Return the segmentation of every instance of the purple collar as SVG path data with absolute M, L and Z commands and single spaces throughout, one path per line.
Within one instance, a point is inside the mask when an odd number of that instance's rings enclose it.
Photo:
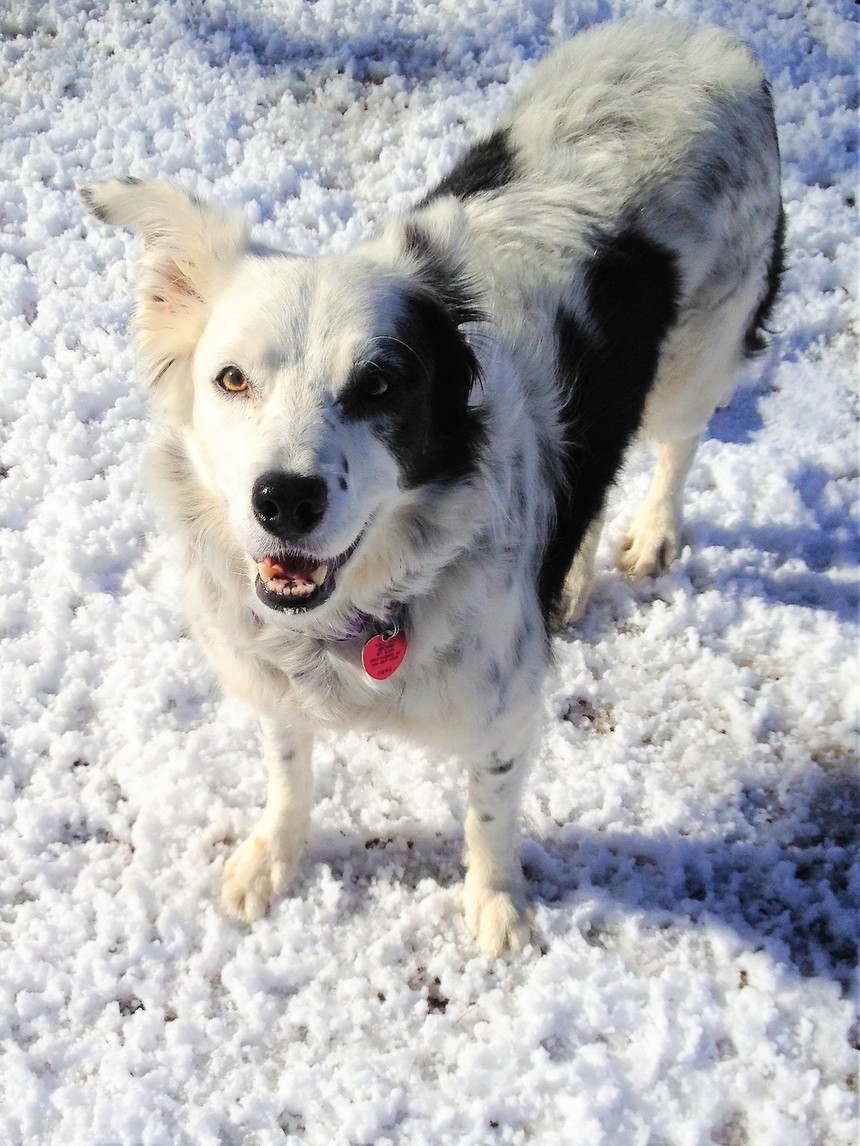
M 362 611 L 356 613 L 350 625 L 348 632 L 344 636 L 330 638 L 334 644 L 343 645 L 355 641 L 369 631 L 373 635 L 383 635 L 388 639 L 403 628 L 403 621 L 406 610 L 404 605 L 398 604 L 391 611 L 387 619 L 381 619 Z M 252 609 L 249 614 L 255 624 L 260 625 L 264 622 L 257 612 Z
M 387 641 L 404 628 L 405 605 L 400 604 L 393 606 L 386 619 L 375 617 L 362 611 L 357 612 L 346 636 L 332 639 L 338 644 L 346 644 L 356 640 L 368 632 L 372 635 L 383 635 Z
M 359 611 L 354 617 L 348 632 L 345 636 L 338 638 L 333 638 L 334 642 L 338 644 L 345 644 L 355 640 L 363 634 L 368 627 L 372 625 L 376 626 L 375 619 L 369 614 Z

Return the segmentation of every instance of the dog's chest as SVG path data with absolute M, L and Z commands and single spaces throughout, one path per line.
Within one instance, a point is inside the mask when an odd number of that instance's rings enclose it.
M 263 631 L 258 634 L 258 651 L 283 674 L 284 690 L 295 705 L 313 725 L 340 728 L 386 729 L 452 751 L 479 736 L 513 704 L 525 678 L 532 679 L 541 671 L 543 646 L 537 617 L 526 619 L 512 610 L 512 602 L 501 600 L 492 614 L 502 625 L 485 626 L 477 615 L 468 626 L 448 611 L 418 610 L 402 621 L 402 646 L 389 658 L 385 646 L 398 638 L 379 633 L 372 627 L 345 641 L 296 640 Z M 376 649 L 381 662 L 370 659 Z
M 459 740 L 473 722 L 475 705 L 466 703 L 460 679 L 463 674 L 463 663 L 442 665 L 408 629 L 392 637 L 370 632 L 344 642 L 309 641 L 282 649 L 279 656 L 270 646 L 266 656 L 281 669 L 290 699 L 314 725 L 342 728 L 387 729 L 407 734 L 432 726 L 451 726 Z

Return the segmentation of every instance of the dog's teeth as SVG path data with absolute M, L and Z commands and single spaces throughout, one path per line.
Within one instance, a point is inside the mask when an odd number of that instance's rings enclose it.
M 328 566 L 326 563 L 322 563 L 314 570 L 309 575 L 314 584 L 318 587 L 323 583 L 328 574 Z

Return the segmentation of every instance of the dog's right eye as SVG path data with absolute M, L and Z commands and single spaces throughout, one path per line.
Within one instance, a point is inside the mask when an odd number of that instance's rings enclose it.
M 230 393 L 240 393 L 246 391 L 249 386 L 249 380 L 239 368 L 235 366 L 227 366 L 220 371 L 216 376 L 215 382 L 224 390 Z

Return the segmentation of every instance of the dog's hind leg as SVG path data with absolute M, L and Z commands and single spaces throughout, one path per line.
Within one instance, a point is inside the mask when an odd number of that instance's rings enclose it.
M 268 791 L 265 809 L 255 829 L 230 858 L 225 867 L 222 891 L 223 901 L 233 914 L 249 922 L 263 915 L 271 903 L 287 889 L 296 871 L 307 840 L 313 785 L 311 756 L 313 740 L 311 733 L 297 731 L 268 716 L 261 715 L 260 720 L 264 753 L 268 770 Z
M 763 289 L 760 273 L 751 274 L 739 290 L 713 311 L 705 310 L 691 317 L 671 338 L 662 357 L 659 376 L 646 407 L 642 428 L 645 437 L 660 443 L 654 475 L 647 496 L 623 542 L 617 562 L 622 572 L 634 578 L 660 573 L 676 557 L 680 543 L 683 490 L 701 436 L 716 408 L 730 400 L 749 339 L 751 323 Z
M 583 616 L 595 584 L 595 564 L 597 551 L 604 522 L 604 514 L 602 511 L 591 523 L 570 567 L 565 579 L 561 600 L 552 622 L 553 631 L 558 632 L 575 623 Z
M 657 574 L 667 568 L 678 554 L 682 521 L 683 488 L 699 443 L 699 434 L 675 441 L 664 441 L 660 445 L 653 477 L 648 493 L 619 551 L 617 562 L 619 569 L 627 575 L 636 578 Z

